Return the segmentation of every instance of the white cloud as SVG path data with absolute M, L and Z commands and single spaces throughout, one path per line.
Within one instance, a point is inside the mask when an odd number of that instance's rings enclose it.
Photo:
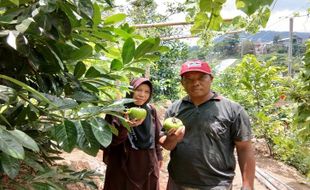
M 265 29 L 264 30 L 286 31 L 289 31 L 289 18 L 293 16 L 293 12 L 289 10 L 281 10 L 283 11 L 279 11 L 273 12 L 271 16 Z M 293 31 L 300 32 L 310 32 L 310 17 L 306 16 L 308 14 L 304 11 L 299 13 L 300 17 L 294 17 L 293 20 Z
M 262 30 L 285 31 L 289 31 L 289 18 L 293 16 L 295 13 L 299 13 L 300 17 L 295 17 L 293 20 L 293 31 L 300 32 L 310 32 L 310 15 L 306 16 L 307 14 L 307 8 L 310 8 L 310 0 L 275 0 L 273 5 L 271 7 L 272 12 L 266 27 Z M 232 18 L 244 13 L 236 9 L 235 4 L 235 0 L 228 0 L 224 5 L 221 14 L 222 18 Z
M 286 31 L 289 31 L 289 17 L 293 16 L 297 11 L 301 15 L 305 16 L 299 17 L 294 17 L 294 23 L 293 30 L 297 32 L 310 32 L 310 15 L 306 16 L 307 15 L 307 11 L 310 7 L 310 0 L 274 0 L 274 4 L 271 6 L 272 12 L 269 20 L 266 27 L 262 30 Z M 236 9 L 235 4 L 235 0 L 227 0 L 223 7 L 221 14 L 224 19 L 232 18 L 236 16 L 244 13 Z M 185 2 L 185 0 L 155 0 L 158 5 L 157 10 L 160 13 L 164 14 L 167 8 L 165 3 L 174 1 L 177 2 Z M 178 22 L 185 21 L 185 13 L 179 13 L 181 14 L 174 15 L 169 18 L 169 22 Z M 125 3 L 127 0 L 117 0 L 117 2 Z

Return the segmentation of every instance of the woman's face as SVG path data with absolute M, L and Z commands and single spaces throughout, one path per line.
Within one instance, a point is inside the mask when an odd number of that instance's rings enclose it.
M 150 97 L 151 93 L 151 91 L 150 87 L 146 84 L 142 84 L 136 88 L 133 92 L 133 95 L 134 103 L 139 106 L 143 105 Z

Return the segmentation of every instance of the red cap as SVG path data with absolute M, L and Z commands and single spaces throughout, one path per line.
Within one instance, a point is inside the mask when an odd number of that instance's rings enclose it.
M 186 61 L 186 62 L 182 64 L 180 72 L 180 76 L 188 72 L 195 71 L 201 72 L 212 75 L 212 71 L 211 68 L 208 63 L 197 59 L 196 60 L 192 60 Z

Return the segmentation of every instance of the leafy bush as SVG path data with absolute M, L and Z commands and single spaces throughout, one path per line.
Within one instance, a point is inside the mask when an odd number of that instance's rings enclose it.
M 306 71 L 302 72 L 301 79 L 298 78 L 294 79 L 281 77 L 285 70 L 277 65 L 274 57 L 264 62 L 251 55 L 244 57 L 242 61 L 234 67 L 226 69 L 222 75 L 215 77 L 214 86 L 216 90 L 242 104 L 248 112 L 251 118 L 254 132 L 256 137 L 262 137 L 266 139 L 271 152 L 274 157 L 284 161 L 289 164 L 294 166 L 304 174 L 309 175 L 309 125 L 308 120 L 309 116 L 309 112 L 307 108 L 309 97 L 309 85 L 304 85 L 309 83 L 307 76 Z M 290 97 L 294 97 L 298 101 L 294 102 Z M 306 83 L 302 80 L 306 79 Z
M 113 134 L 118 132 L 101 118 L 108 113 L 118 116 L 124 108 L 123 104 L 133 100 L 125 100 L 115 101 L 118 94 L 124 94 L 128 89 L 128 82 L 130 77 L 144 74 L 144 65 L 158 59 L 161 51 L 167 50 L 161 46 L 159 38 L 150 38 L 146 39 L 136 34 L 134 29 L 125 22 L 126 15 L 122 14 L 109 15 L 102 19 L 102 10 L 110 10 L 112 1 L 89 1 L 54 0 L 38 1 L 27 0 L 19 1 L 0 1 L 0 25 L 2 30 L 0 37 L 0 152 L 0 160 L 1 166 L 0 175 L 9 177 L 10 181 L 5 184 L 16 185 L 16 178 L 25 181 L 18 181 L 19 184 L 29 184 L 33 189 L 51 188 L 58 188 L 66 183 L 61 180 L 51 177 L 43 181 L 37 180 L 41 174 L 44 176 L 49 175 L 54 160 L 59 158 L 55 155 L 62 150 L 70 152 L 76 147 L 91 155 L 96 155 L 100 147 L 109 145 Z M 30 178 L 20 176 L 20 168 L 25 165 L 31 167 L 36 177 Z M 56 176 L 65 174 L 63 170 L 56 170 L 51 173 Z

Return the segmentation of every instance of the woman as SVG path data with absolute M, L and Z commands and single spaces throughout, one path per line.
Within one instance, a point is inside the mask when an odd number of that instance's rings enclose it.
M 159 190 L 159 171 L 162 160 L 161 148 L 159 144 L 159 134 L 162 127 L 158 119 L 157 114 L 155 109 L 151 107 L 148 103 L 150 101 L 152 93 L 152 84 L 147 78 L 139 78 L 131 81 L 131 85 L 133 88 L 133 92 L 127 97 L 135 99 L 133 103 L 127 105 L 128 108 L 133 107 L 140 107 L 147 110 L 147 117 L 143 120 L 128 120 L 128 124 L 132 127 L 130 133 L 121 123 L 118 118 L 108 115 L 107 115 L 106 120 L 111 124 L 117 128 L 119 132 L 118 136 L 113 135 L 112 143 L 109 145 L 108 150 L 107 167 L 105 179 L 104 190 Z

